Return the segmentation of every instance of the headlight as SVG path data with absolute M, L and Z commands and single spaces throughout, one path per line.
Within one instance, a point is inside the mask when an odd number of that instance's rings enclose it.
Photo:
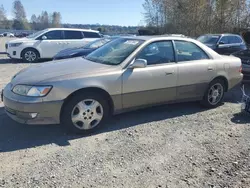
M 41 97 L 45 96 L 49 93 L 52 88 L 52 86 L 36 86 L 20 85 L 16 85 L 13 89 L 12 91 L 16 94 L 26 96 L 37 97 Z
M 21 45 L 22 43 L 23 42 L 19 43 L 10 43 L 8 44 L 10 48 L 11 47 L 17 47 Z

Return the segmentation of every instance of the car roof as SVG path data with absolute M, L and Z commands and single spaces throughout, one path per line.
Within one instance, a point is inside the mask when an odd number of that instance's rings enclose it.
M 223 33 L 221 34 L 206 34 L 202 36 L 204 36 L 208 35 L 215 36 L 241 36 L 237 34 L 227 33 Z
M 146 40 L 155 40 L 153 39 L 158 40 L 162 39 L 165 40 L 183 40 L 183 39 L 188 41 L 189 40 L 194 40 L 185 36 L 169 35 L 154 35 L 152 36 L 143 36 L 127 37 L 120 37 L 122 38 L 135 39 L 148 41 Z
M 86 29 L 71 28 L 50 28 L 46 29 L 49 31 L 56 30 L 63 30 L 74 31 L 78 31 L 93 32 L 98 33 L 100 32 L 96 30 Z

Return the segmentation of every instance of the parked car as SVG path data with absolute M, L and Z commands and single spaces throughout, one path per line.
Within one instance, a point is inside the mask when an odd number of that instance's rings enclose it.
M 46 29 L 35 33 L 25 38 L 21 39 L 13 40 L 7 43 L 6 44 L 6 50 L 10 57 L 16 59 L 22 59 L 26 62 L 36 62 L 40 58 L 52 58 L 60 51 L 69 48 L 81 47 L 81 46 L 97 39 L 101 37 L 98 31 L 91 30 L 62 28 L 49 28 L 51 29 Z
M 6 32 L 2 34 L 4 35 L 2 36 L 7 37 L 15 37 L 13 33 L 7 32 Z
M 89 54 L 100 47 L 114 39 L 116 39 L 116 37 L 108 37 L 110 38 L 106 38 L 98 39 L 83 46 L 84 47 L 77 48 L 73 48 L 60 51 L 59 53 L 54 56 L 54 60 L 66 59 L 69 58 L 85 56 Z
M 3 32 L 1 35 L 0 33 L 0 37 L 4 37 Z
M 242 63 L 242 72 L 244 76 L 243 75 L 243 79 L 244 83 L 246 81 L 250 81 L 250 49 L 245 50 L 234 53 L 230 55 L 238 57 L 241 59 Z
M 240 82 L 243 76 L 241 72 L 241 59 L 231 56 L 221 56 L 206 46 L 196 40 L 180 37 L 140 37 L 119 38 L 108 43 L 90 54 L 84 58 L 76 58 L 29 67 L 16 74 L 8 85 L 4 88 L 3 95 L 3 100 L 7 114 L 13 119 L 21 123 L 32 124 L 61 124 L 68 129 L 72 131 L 83 133 L 89 132 L 102 125 L 107 118 L 111 115 L 149 106 L 182 101 L 202 101 L 202 104 L 209 108 L 217 107 L 222 101 L 225 92 L 229 90 Z
M 23 38 L 29 36 L 29 34 L 27 33 L 19 33 L 14 35 L 18 38 Z
M 209 35 L 204 35 L 199 37 L 197 40 L 203 43 L 215 51 L 220 54 L 227 55 L 229 55 L 235 52 L 247 49 L 247 47 L 244 41 L 241 36 L 233 34 L 207 34 Z

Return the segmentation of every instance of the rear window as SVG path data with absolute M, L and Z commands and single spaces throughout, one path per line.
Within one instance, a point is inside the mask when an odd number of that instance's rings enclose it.
M 82 31 L 64 31 L 65 40 L 66 39 L 82 39 L 83 37 L 83 36 L 81 32 Z
M 84 31 L 83 33 L 85 38 L 101 38 L 100 34 L 96 32 L 88 32 Z

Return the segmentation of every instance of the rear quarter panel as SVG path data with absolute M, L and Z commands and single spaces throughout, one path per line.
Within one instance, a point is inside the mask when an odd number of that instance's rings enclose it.
M 241 72 L 240 71 L 242 65 L 241 63 L 241 59 L 237 58 L 238 57 L 226 56 L 221 56 L 220 58 L 215 60 L 216 62 L 216 67 L 217 73 L 216 77 L 222 76 L 226 78 L 228 81 L 228 89 L 230 89 L 232 88 L 241 82 L 243 76 Z

